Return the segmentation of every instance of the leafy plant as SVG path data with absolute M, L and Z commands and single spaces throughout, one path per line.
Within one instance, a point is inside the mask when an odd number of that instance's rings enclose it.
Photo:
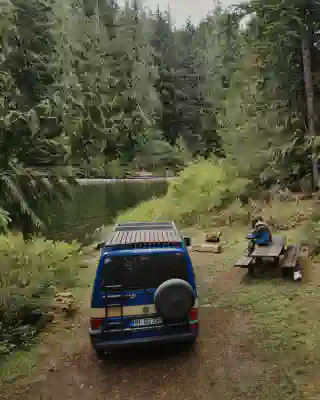
M 185 168 L 179 175 L 177 179 L 170 181 L 167 195 L 162 198 L 144 202 L 134 209 L 128 211 L 120 216 L 119 220 L 135 221 L 142 220 L 142 221 L 167 219 L 176 221 L 185 225 L 190 225 L 203 222 L 202 214 L 207 215 L 211 213 L 218 212 L 221 208 L 225 207 L 233 202 L 241 192 L 245 191 L 249 181 L 245 179 L 238 177 L 234 169 L 230 168 L 226 163 L 219 163 L 214 159 L 209 161 L 201 159 Z
M 35 238 L 25 243 L 21 234 L 9 234 L 5 236 L 0 234 L 0 258 L 1 262 L 0 279 L 0 341 L 14 344 L 19 346 L 28 342 L 37 333 L 37 324 L 47 311 L 55 291 L 73 286 L 77 280 L 78 268 L 82 262 L 80 248 L 76 243 L 71 244 L 50 241 L 43 238 Z

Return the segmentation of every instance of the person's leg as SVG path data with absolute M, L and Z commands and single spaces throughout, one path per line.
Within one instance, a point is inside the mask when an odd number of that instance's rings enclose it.
M 249 241 L 248 246 L 248 256 L 251 256 L 254 250 L 255 246 L 254 242 L 253 241 Z

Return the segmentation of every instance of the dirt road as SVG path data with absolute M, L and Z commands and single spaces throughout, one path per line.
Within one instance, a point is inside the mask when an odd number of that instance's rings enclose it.
M 42 358 L 40 372 L 34 381 L 25 386 L 16 389 L 4 398 L 11 400 L 41 400 L 62 400 L 66 399 L 89 400 L 99 399 L 118 400 L 226 400 L 257 399 L 256 387 L 263 380 L 265 387 L 274 375 L 266 365 L 260 361 L 248 332 L 248 321 L 245 315 L 221 308 L 216 304 L 205 304 L 201 309 L 201 332 L 198 344 L 192 350 L 179 346 L 164 348 L 152 348 L 140 349 L 124 353 L 119 353 L 101 362 L 97 360 L 90 347 L 87 334 L 87 320 L 86 313 L 89 294 L 89 288 L 87 292 L 88 297 L 84 303 L 81 312 L 68 330 L 59 327 L 58 333 L 49 335 L 42 347 Z M 209 288 L 214 290 L 216 299 L 222 289 L 227 290 L 241 281 L 241 273 L 216 276 L 214 280 L 208 280 L 208 267 L 210 255 L 194 254 L 194 263 L 198 266 L 198 281 L 202 287 L 202 296 L 206 297 L 205 291 Z M 206 279 L 208 284 L 202 285 Z

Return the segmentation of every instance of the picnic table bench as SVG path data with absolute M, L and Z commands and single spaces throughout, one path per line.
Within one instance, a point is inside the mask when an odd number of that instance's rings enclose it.
M 248 266 L 252 264 L 253 260 L 253 257 L 247 256 L 245 256 L 241 258 L 235 263 L 235 267 L 247 268 Z
M 297 260 L 299 256 L 301 248 L 301 244 L 296 244 L 298 245 L 292 245 L 288 246 L 283 260 L 281 264 L 281 267 L 284 268 L 293 268 L 296 266 Z

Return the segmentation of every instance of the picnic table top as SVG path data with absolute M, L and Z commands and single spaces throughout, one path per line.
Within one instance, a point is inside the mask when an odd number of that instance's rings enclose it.
M 281 236 L 274 236 L 271 244 L 266 246 L 262 246 L 256 245 L 255 248 L 254 252 L 252 254 L 253 257 L 279 257 L 282 250 L 285 244 L 285 237 Z

